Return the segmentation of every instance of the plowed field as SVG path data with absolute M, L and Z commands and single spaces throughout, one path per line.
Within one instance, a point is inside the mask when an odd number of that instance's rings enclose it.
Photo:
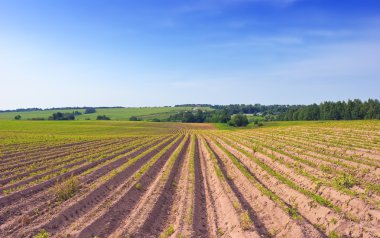
M 0 237 L 33 237 L 37 235 L 49 237 L 376 237 L 380 236 L 380 122 L 373 121 L 336 122 L 285 124 L 252 129 L 216 130 L 210 125 L 171 124 L 149 123 L 128 125 L 120 124 L 86 125 L 87 130 L 62 129 L 53 136 L 43 126 L 32 131 L 2 127 L 0 133 Z M 115 133 L 118 128 L 124 133 Z

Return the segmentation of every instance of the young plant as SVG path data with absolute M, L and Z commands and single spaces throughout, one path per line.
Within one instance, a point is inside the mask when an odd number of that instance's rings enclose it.
M 175 230 L 174 230 L 173 226 L 169 226 L 159 237 L 161 238 L 165 238 L 170 237 L 173 233 L 174 235 Z
M 355 180 L 351 174 L 344 173 L 335 180 L 335 184 L 339 187 L 343 188 L 347 188 L 347 189 L 351 188 L 357 184 L 356 180 Z
M 33 238 L 49 238 L 49 234 L 46 230 L 42 230 L 38 232 Z
M 244 211 L 240 216 L 240 223 L 243 230 L 247 230 L 251 229 L 252 225 L 253 225 L 253 221 L 251 220 L 249 216 L 248 211 Z
M 79 189 L 79 182 L 78 178 L 72 175 L 71 176 L 71 177 L 66 180 L 64 180 L 60 182 L 57 179 L 57 182 L 55 186 L 55 194 L 58 201 L 65 201 L 69 199 L 75 195 L 75 194 Z

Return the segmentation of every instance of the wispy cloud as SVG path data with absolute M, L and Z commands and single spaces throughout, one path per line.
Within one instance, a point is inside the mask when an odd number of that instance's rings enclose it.
M 9 7 L 0 17 L 0 78 L 2 89 L 0 96 L 1 108 L 45 106 L 94 105 L 118 105 L 131 106 L 176 104 L 192 102 L 207 103 L 306 103 L 329 99 L 378 97 L 380 85 L 380 14 L 375 11 L 380 5 L 373 0 L 353 1 L 343 7 L 331 1 L 309 0 L 198 0 L 170 1 L 170 5 L 159 1 L 117 1 L 111 4 L 101 1 L 97 4 L 77 3 L 70 1 L 62 1 L 52 4 L 40 1 L 21 5 L 8 0 Z M 70 92 L 69 98 L 55 97 L 57 89 Z M 108 5 L 113 5 L 113 9 L 107 9 Z
M 351 36 L 356 34 L 357 33 L 352 30 L 346 29 L 348 30 L 340 29 L 311 29 L 309 30 L 304 31 L 305 36 L 306 35 L 318 37 L 332 38 L 341 37 L 346 37 Z
M 191 13 L 192 12 L 197 12 L 208 11 L 219 12 L 229 7 L 231 7 L 249 4 L 262 4 L 269 5 L 275 7 L 288 7 L 293 5 L 300 0 L 194 0 L 186 3 L 187 4 L 181 5 L 178 9 L 178 11 Z
M 289 45 L 298 45 L 302 43 L 303 43 L 303 39 L 301 37 L 286 35 L 275 35 L 273 36 L 256 36 L 246 37 L 242 39 L 226 40 L 222 42 L 217 42 L 210 44 L 206 45 L 209 47 L 214 48 L 236 48 L 259 47 L 269 47 Z
M 380 43 L 371 41 L 361 41 L 343 44 L 338 44 L 314 48 L 312 52 L 319 52 L 313 56 L 309 56 L 296 61 L 281 64 L 275 71 L 278 76 L 284 78 L 310 79 L 330 81 L 331 80 L 340 80 L 340 81 L 354 78 L 359 79 L 372 78 L 370 79 L 380 81 L 380 69 L 378 66 L 378 62 L 380 62 Z

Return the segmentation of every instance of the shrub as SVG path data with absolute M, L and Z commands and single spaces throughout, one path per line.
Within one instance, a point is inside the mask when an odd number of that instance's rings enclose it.
M 98 115 L 97 118 L 97 120 L 110 120 L 110 118 L 105 115 Z
M 254 126 L 258 127 L 262 127 L 264 124 L 260 121 L 258 119 L 254 119 L 253 122 Z
M 19 115 L 17 115 L 13 118 L 16 120 L 20 120 L 21 118 L 21 116 Z
M 79 187 L 79 182 L 78 178 L 72 175 L 71 177 L 66 180 L 62 181 L 61 182 L 57 180 L 55 187 L 55 194 L 58 201 L 65 201 L 74 196 L 77 191 L 78 191 Z
M 74 113 L 68 113 L 56 112 L 58 113 L 53 113 L 52 116 L 49 117 L 49 120 L 75 120 L 75 116 Z
M 249 122 L 248 123 L 248 119 L 246 115 L 241 114 L 237 114 L 233 116 L 232 116 L 231 120 L 228 123 L 229 125 L 237 127 L 243 127 L 247 126 Z
M 141 121 L 141 119 L 135 116 L 132 116 L 128 119 L 131 121 Z
M 86 108 L 84 114 L 87 114 L 96 113 L 96 109 L 94 108 Z
M 29 118 L 28 120 L 38 121 L 39 120 L 44 120 L 46 119 L 41 117 L 38 117 L 34 118 Z

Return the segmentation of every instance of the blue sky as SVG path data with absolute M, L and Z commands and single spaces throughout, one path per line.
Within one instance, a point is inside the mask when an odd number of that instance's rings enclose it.
M 94 106 L 153 106 L 195 103 L 227 104 L 234 103 L 291 104 L 305 104 L 330 100 L 335 100 L 379 98 L 380 78 L 380 1 L 374 0 L 209 0 L 141 0 L 137 1 L 93 0 L 0 0 L 0 110 L 25 107 Z

